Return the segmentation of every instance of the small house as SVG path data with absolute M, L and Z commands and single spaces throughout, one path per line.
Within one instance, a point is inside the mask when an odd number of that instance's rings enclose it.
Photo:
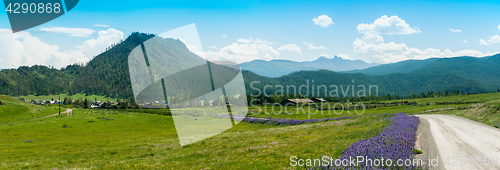
M 328 102 L 324 99 L 322 98 L 321 98 L 314 97 L 310 99 L 316 103 Z
M 312 100 L 308 99 L 289 99 L 285 100 L 281 102 L 280 101 L 280 105 L 284 106 L 289 105 L 306 104 L 309 103 L 315 103 Z

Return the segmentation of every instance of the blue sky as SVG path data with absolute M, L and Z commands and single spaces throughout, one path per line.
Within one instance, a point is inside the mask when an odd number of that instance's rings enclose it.
M 0 50 L 5 52 L 0 57 L 0 68 L 13 68 L 23 65 L 39 64 L 60 67 L 76 62 L 86 62 L 109 45 L 127 37 L 133 31 L 159 34 L 195 22 L 207 58 L 211 60 L 228 60 L 240 63 L 256 59 L 285 59 L 297 61 L 310 61 L 322 56 L 332 57 L 336 55 L 350 59 L 360 59 L 368 62 L 387 63 L 411 59 L 423 59 L 433 57 L 449 57 L 467 55 L 480 57 L 493 54 L 500 51 L 500 18 L 500 2 L 496 1 L 314 1 L 196 1 L 192 0 L 176 1 L 103 1 L 83 0 L 70 12 L 54 20 L 21 33 L 12 34 L 5 30 L 11 27 L 6 13 L 0 13 Z

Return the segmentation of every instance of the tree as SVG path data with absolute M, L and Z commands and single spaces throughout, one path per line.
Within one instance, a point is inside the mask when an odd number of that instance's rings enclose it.
M 69 102 L 67 101 L 69 101 L 67 97 L 65 97 L 63 101 L 64 106 L 65 105 L 69 105 Z
M 128 104 L 126 100 L 122 102 L 120 106 L 120 109 L 128 109 Z
M 131 106 L 131 108 L 138 109 L 136 108 L 140 108 L 139 107 L 136 102 L 135 99 L 136 98 L 130 98 L 129 102 Z
M 89 108 L 90 106 L 88 99 L 85 99 L 83 103 L 84 107 L 83 105 L 83 108 Z

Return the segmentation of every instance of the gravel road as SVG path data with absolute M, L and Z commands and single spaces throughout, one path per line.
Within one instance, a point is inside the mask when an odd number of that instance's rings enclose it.
M 475 169 L 482 170 L 496 170 L 500 169 L 500 130 L 496 128 L 477 122 L 464 118 L 452 115 L 417 115 L 421 121 L 417 135 L 417 139 L 416 148 L 421 150 L 425 153 L 416 157 L 426 160 L 430 156 L 433 158 L 439 157 L 439 167 L 433 167 L 430 169 L 435 169 L 460 170 L 458 169 L 471 170 Z M 474 164 L 470 158 L 468 163 L 466 157 L 475 157 Z M 491 165 L 492 159 L 496 159 L 496 166 Z M 489 162 L 484 159 L 489 157 Z

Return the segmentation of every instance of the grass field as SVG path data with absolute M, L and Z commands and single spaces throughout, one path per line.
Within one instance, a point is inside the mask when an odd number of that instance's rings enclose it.
M 59 108 L 55 106 L 37 106 L 27 103 L 21 102 L 16 99 L 11 98 L 6 96 L 0 95 L 0 100 L 7 105 L 4 106 L 0 106 L 0 126 L 7 125 L 13 123 L 17 123 L 31 119 L 45 116 L 57 113 L 59 112 Z M 64 107 L 61 111 L 65 111 Z
M 74 109 L 72 117 L 33 119 L 29 117 L 40 117 L 56 113 L 57 106 L 35 106 L 1 95 L 0 100 L 8 105 L 0 107 L 0 160 L 0 169 L 149 169 L 173 169 L 181 167 L 192 169 L 296 169 L 290 166 L 290 156 L 307 159 L 318 159 L 325 155 L 332 157 L 339 157 L 342 151 L 356 141 L 375 136 L 389 123 L 381 113 L 428 113 L 453 114 L 470 118 L 493 126 L 495 121 L 499 121 L 500 93 L 463 96 L 454 96 L 437 98 L 415 99 L 419 104 L 429 102 L 431 105 L 383 107 L 365 110 L 366 117 L 337 121 L 333 121 L 292 126 L 278 126 L 246 123 L 242 122 L 222 133 L 202 141 L 180 147 L 172 117 L 159 110 L 108 110 Z M 254 111 L 256 107 L 249 107 L 253 117 L 273 117 L 293 119 L 307 119 L 308 114 L 276 114 L 267 106 L 264 114 Z M 439 101 L 455 101 L 464 100 L 483 102 L 476 104 L 465 104 L 437 105 L 432 102 Z M 325 118 L 351 116 L 345 112 L 341 114 L 311 114 L 311 118 Z

